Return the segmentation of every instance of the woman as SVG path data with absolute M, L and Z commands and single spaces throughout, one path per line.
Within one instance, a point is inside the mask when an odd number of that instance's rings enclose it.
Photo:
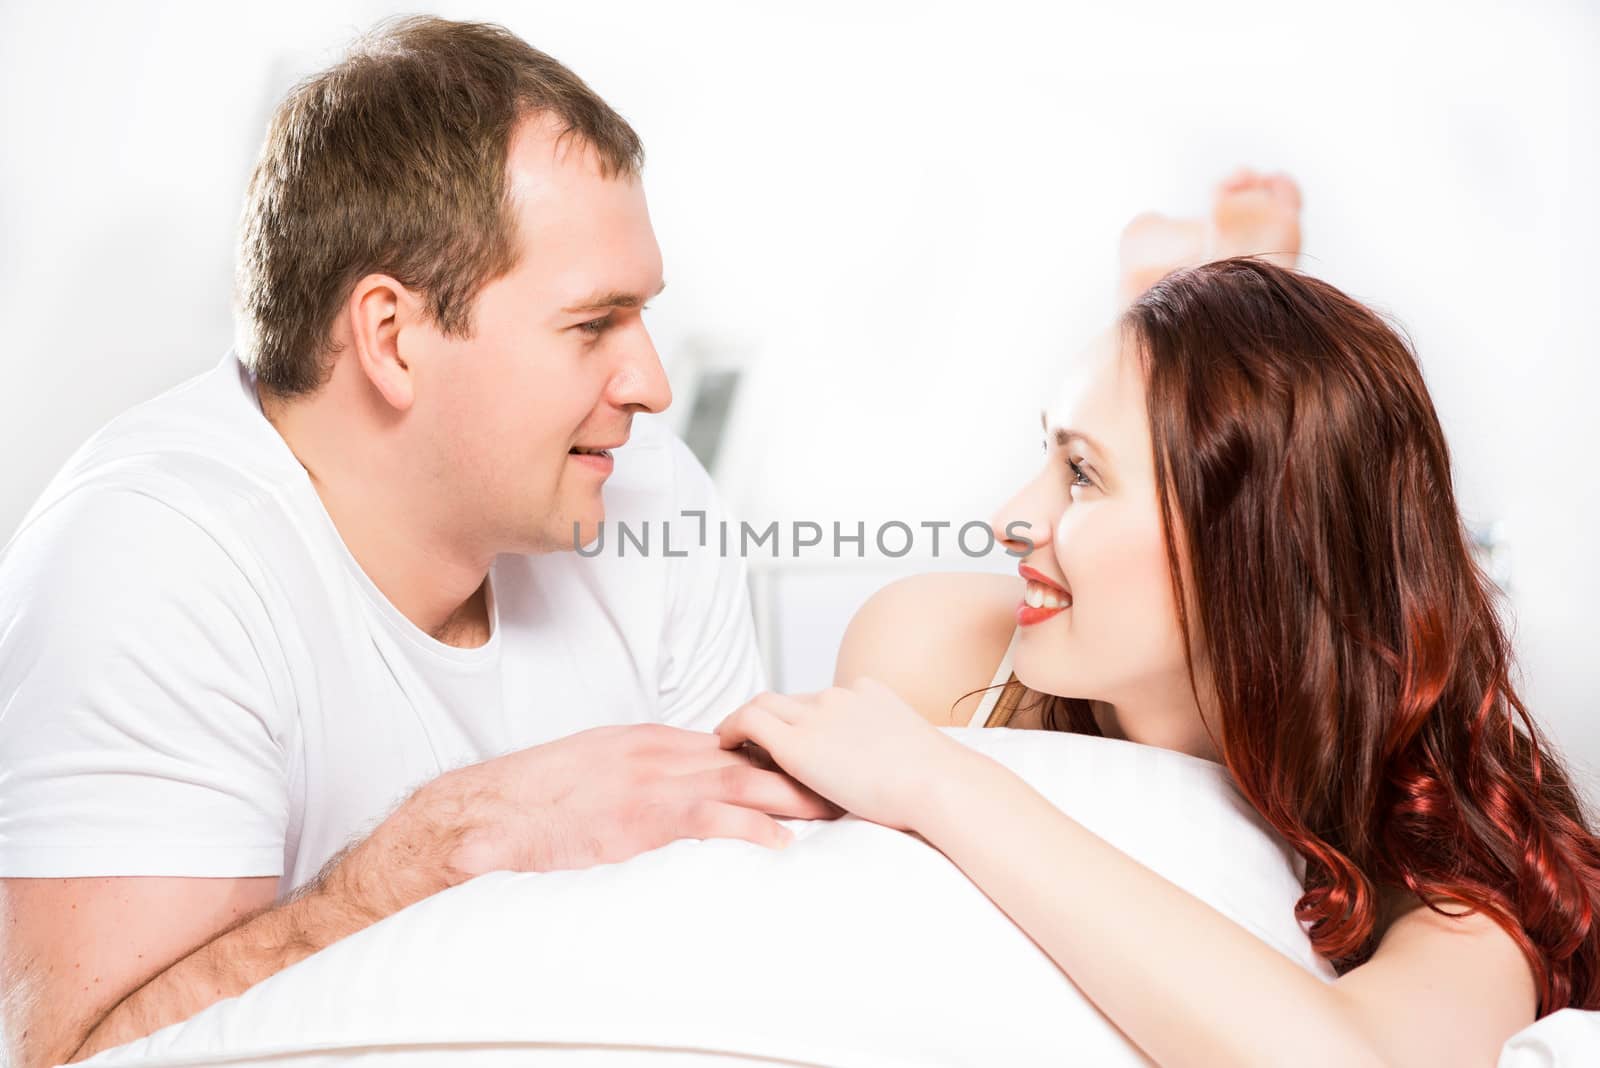
M 1545 747 L 1509 681 L 1509 650 L 1486 579 L 1472 561 L 1455 503 L 1445 441 L 1412 352 L 1379 316 L 1328 285 L 1262 259 L 1228 258 L 1158 279 L 1089 351 L 1088 373 L 1045 412 L 1047 463 L 994 521 L 1021 559 L 1020 576 L 927 576 L 885 589 L 851 623 L 834 690 L 807 696 L 759 695 L 718 727 L 725 748 L 753 743 L 799 780 L 858 816 L 920 834 L 962 868 L 1138 1046 L 1163 1066 L 1261 1064 L 1492 1065 L 1509 1035 L 1562 1006 L 1600 1008 L 1600 850 L 1561 767 Z M 1318 951 L 1342 972 L 1326 985 L 1205 905 L 1084 830 L 1006 769 L 935 728 L 962 719 L 997 660 L 1004 689 L 976 723 L 1104 734 L 1221 761 L 1243 794 L 1308 863 L 1298 912 Z M 1269 252 L 1299 211 L 1292 184 L 1244 174 L 1222 189 L 1214 229 Z M 1180 226 L 1144 217 L 1124 237 L 1130 293 L 1162 273 L 1139 256 L 1188 240 Z

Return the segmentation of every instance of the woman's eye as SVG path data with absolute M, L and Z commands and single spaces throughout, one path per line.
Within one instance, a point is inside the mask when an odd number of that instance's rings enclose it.
M 1066 461 L 1067 465 L 1073 476 L 1071 485 L 1078 486 L 1092 486 L 1093 484 L 1079 464 L 1069 457 Z

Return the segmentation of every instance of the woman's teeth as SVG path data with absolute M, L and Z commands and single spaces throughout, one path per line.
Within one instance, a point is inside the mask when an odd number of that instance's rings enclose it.
M 1064 594 L 1056 589 L 1037 582 L 1027 581 L 1025 595 L 1025 602 L 1028 606 L 1036 608 L 1063 608 L 1070 607 L 1072 603 L 1070 595 Z

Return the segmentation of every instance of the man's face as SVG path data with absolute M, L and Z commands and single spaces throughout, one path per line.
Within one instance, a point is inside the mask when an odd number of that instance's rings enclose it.
M 593 151 L 574 138 L 559 140 L 547 120 L 536 118 L 522 122 L 508 148 L 508 193 L 517 219 L 520 262 L 511 272 L 483 287 L 474 306 L 471 338 L 447 338 L 430 325 L 410 332 L 406 347 L 427 346 L 426 358 L 417 360 L 414 417 L 420 421 L 431 455 L 430 490 L 450 512 L 438 518 L 470 547 L 490 553 L 572 549 L 576 523 L 580 545 L 593 539 L 603 515 L 602 487 L 613 466 L 610 457 L 581 454 L 586 450 L 614 449 L 628 438 L 634 412 L 663 410 L 671 402 L 670 388 L 640 312 L 663 285 L 661 256 L 652 229 L 641 184 L 637 179 L 603 177 Z

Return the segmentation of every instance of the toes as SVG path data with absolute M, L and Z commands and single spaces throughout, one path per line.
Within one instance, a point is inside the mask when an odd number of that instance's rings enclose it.
M 1219 198 L 1235 194 L 1259 186 L 1263 180 L 1262 176 L 1252 168 L 1245 166 L 1239 166 L 1219 183 L 1215 189 L 1215 196 Z
M 1301 208 L 1300 190 L 1294 180 L 1284 172 L 1269 174 L 1253 174 L 1250 181 L 1219 185 L 1211 220 L 1210 258 L 1219 259 L 1237 256 L 1259 255 L 1282 266 L 1295 266 L 1300 245 L 1299 215 Z
M 1267 177 L 1265 181 L 1268 189 L 1280 202 L 1295 212 L 1301 211 L 1302 205 L 1302 193 L 1297 183 L 1288 173 L 1278 172 Z
M 1214 200 L 1218 202 L 1231 199 L 1247 193 L 1258 192 L 1275 200 L 1290 210 L 1297 211 L 1301 209 L 1301 194 L 1299 186 L 1290 175 L 1282 171 L 1266 173 L 1241 165 L 1215 186 Z

